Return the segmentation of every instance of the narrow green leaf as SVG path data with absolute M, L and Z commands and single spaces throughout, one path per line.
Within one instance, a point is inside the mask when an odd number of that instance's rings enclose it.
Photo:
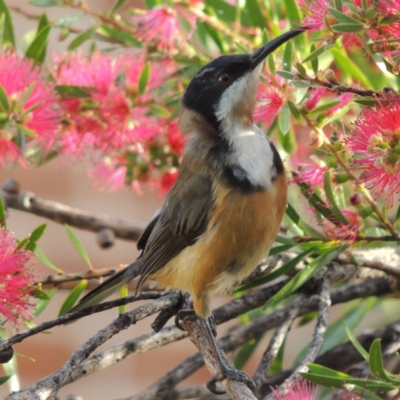
M 294 87 L 295 87 L 299 89 L 304 89 L 310 87 L 310 82 L 305 80 L 297 79 L 299 80 L 295 79 L 297 80 L 293 80 L 289 83 Z
M 78 299 L 82 293 L 86 288 L 88 282 L 86 279 L 81 281 L 73 288 L 68 296 L 62 305 L 59 312 L 58 316 L 61 316 L 67 313 L 76 303 Z
M 143 68 L 140 75 L 138 83 L 138 88 L 139 94 L 141 94 L 142 95 L 145 91 L 150 78 L 151 72 L 151 67 L 149 62 L 147 62 Z
M 399 207 L 398 206 L 396 214 L 395 218 L 395 222 L 396 221 L 400 220 L 400 204 Z M 1 222 L 1 213 L 0 215 L 0 224 Z
M 4 0 L 0 0 L 0 15 L 4 13 L 4 21 L 3 42 L 3 46 L 8 47 L 10 44 L 14 49 L 16 46 L 15 41 L 15 37 L 13 24 L 12 17 L 6 2 Z
M 316 59 L 320 55 L 327 50 L 327 47 L 325 46 L 320 46 L 320 47 L 315 49 L 315 45 L 314 48 L 314 50 L 310 52 L 310 53 L 307 57 L 302 60 L 302 64 L 303 63 Z
M 285 135 L 289 132 L 290 126 L 290 111 L 287 105 L 284 105 L 281 110 L 278 116 L 278 120 L 280 131 Z
M 269 256 L 275 255 L 287 250 L 288 250 L 296 246 L 297 244 L 295 243 L 291 243 L 293 244 L 286 244 L 278 246 L 272 247 L 269 253 Z
M 88 265 L 90 269 L 92 269 L 92 265 L 88 256 L 83 246 L 76 235 L 70 227 L 69 225 L 65 224 L 66 229 L 72 243 L 79 254 Z
M 94 87 L 86 86 L 64 85 L 57 85 L 56 84 L 55 89 L 59 95 L 66 97 L 71 97 L 84 98 L 89 97 L 91 96 L 91 92 L 95 90 L 95 88 Z
M 248 12 L 250 20 L 251 20 L 252 24 L 254 27 L 258 27 L 262 29 L 266 27 L 266 20 L 263 16 L 262 12 L 260 8 L 257 0 L 246 0 L 246 8 Z
M 369 354 L 359 342 L 355 336 L 352 332 L 348 327 L 346 323 L 346 321 L 344 321 L 344 326 L 346 333 L 353 345 L 362 357 L 368 362 L 369 362 Z
M 315 74 L 316 75 L 318 74 L 319 64 L 318 57 L 314 57 L 310 60 L 311 62 L 311 64 L 313 71 Z M 312 44 L 310 48 L 310 54 L 311 54 L 316 51 L 316 48 L 314 44 Z
M 369 366 L 371 371 L 373 375 L 380 379 L 384 380 L 384 381 L 392 383 L 397 386 L 400 386 L 400 379 L 394 375 L 389 372 L 385 370 L 383 362 L 382 352 L 381 345 L 381 339 L 375 339 L 372 344 L 370 348 L 369 355 Z
M 286 213 L 290 218 L 296 225 L 299 225 L 300 220 L 301 220 L 300 216 L 294 208 L 289 202 L 286 209 Z
M 36 62 L 43 62 L 45 58 L 47 45 L 50 31 L 51 27 L 47 18 L 45 14 L 43 14 L 39 22 L 38 30 L 33 40 L 27 49 L 25 53 L 25 57 L 33 59 Z
M 342 33 L 350 33 L 357 32 L 361 31 L 365 29 L 363 25 L 364 24 L 356 23 L 341 23 L 339 24 L 331 25 L 331 29 L 335 32 Z
M 10 107 L 10 106 L 7 94 L 5 90 L 1 84 L 0 85 L 0 102 L 3 110 L 5 111 L 9 111 Z
M 287 16 L 290 22 L 291 27 L 294 28 L 298 27 L 298 23 L 303 20 L 302 14 L 299 7 L 299 3 L 295 0 L 284 0 Z M 306 34 L 300 34 L 294 38 L 294 42 L 297 48 L 301 50 L 301 49 L 305 49 L 306 45 Z
M 65 15 L 61 17 L 55 21 L 54 26 L 59 27 L 65 27 L 67 28 L 76 23 L 80 21 L 84 18 L 84 14 L 73 14 L 69 15 Z
M 320 106 L 316 108 L 311 112 L 310 111 L 309 116 L 314 117 L 318 117 L 319 115 L 332 108 L 341 103 L 339 102 L 341 101 L 333 101 L 326 104 Z
M 112 15 L 120 8 L 124 5 L 126 4 L 127 0 L 117 0 L 114 6 L 111 11 L 110 15 Z
M 354 102 L 361 105 L 370 107 L 374 107 L 377 103 L 377 100 L 371 97 L 364 97 L 366 98 L 362 98 L 354 99 Z
M 239 370 L 243 368 L 253 354 L 256 349 L 262 338 L 262 336 L 257 338 L 249 341 L 240 347 L 236 352 L 234 358 L 234 366 Z
M 321 268 L 330 262 L 345 250 L 342 246 L 341 248 L 336 247 L 314 259 L 311 263 L 298 273 L 277 293 L 268 300 L 264 307 L 268 307 L 276 304 L 280 301 L 289 296 L 293 293 L 316 274 Z
M 45 292 L 47 295 L 47 299 L 38 299 L 40 300 L 36 302 L 35 309 L 33 312 L 34 317 L 38 317 L 47 307 L 49 305 L 52 298 L 57 291 L 56 287 L 52 289 L 46 290 Z
M 304 251 L 292 259 L 290 260 L 280 267 L 271 272 L 266 275 L 256 279 L 249 283 L 241 286 L 234 292 L 241 291 L 249 289 L 253 287 L 258 286 L 271 281 L 289 272 L 296 267 L 296 265 L 302 261 L 308 255 L 316 250 L 318 246 L 315 246 L 311 248 Z
M 5 228 L 7 227 L 6 220 L 6 211 L 3 200 L 0 196 L 0 226 L 4 227 Z
M 10 376 L 3 376 L 1 377 L 0 378 L 0 385 L 2 385 L 6 382 L 12 377 Z
M 293 52 L 292 43 L 289 41 L 288 41 L 285 46 L 283 56 L 283 61 L 282 66 L 284 71 L 290 71 L 291 69 L 292 60 Z
M 126 284 L 122 286 L 119 292 L 120 298 L 124 298 L 128 296 L 129 293 L 127 284 Z M 127 305 L 123 305 L 119 306 L 119 314 L 124 314 L 126 311 Z
M 28 239 L 28 241 L 26 245 L 25 244 L 25 249 L 29 251 L 34 251 L 36 247 L 36 242 L 41 238 L 44 233 L 47 226 L 46 222 L 32 231 Z
M 39 7 L 47 7 L 58 6 L 62 6 L 63 4 L 63 0 L 31 0 L 28 2 L 32 5 Z
M 87 30 L 78 35 L 74 40 L 72 40 L 68 47 L 68 50 L 73 50 L 75 49 L 91 38 L 95 32 L 96 29 L 95 28 L 91 28 Z
M 287 71 L 278 70 L 274 72 L 279 75 L 280 76 L 281 76 L 286 79 L 293 79 L 295 78 L 295 74 L 292 73 Z
M 44 291 L 40 289 L 35 289 L 32 294 L 35 298 L 43 300 L 50 300 L 50 297 L 47 292 Z
M 58 273 L 63 273 L 65 272 L 61 269 L 56 267 L 46 256 L 38 246 L 36 246 L 35 251 L 35 253 L 38 259 L 46 266 L 52 270 Z
M 327 8 L 328 12 L 339 22 L 345 24 L 357 24 L 362 25 L 360 22 L 335 9 L 328 7 Z
M 168 109 L 162 106 L 157 105 L 153 104 L 154 105 L 150 105 L 149 108 L 151 115 L 163 117 L 170 117 L 171 113 Z
M 338 11 L 342 11 L 342 1 L 340 0 L 335 0 L 335 6 Z
M 288 106 L 290 111 L 294 118 L 298 121 L 301 119 L 301 115 L 296 106 L 293 102 L 289 100 L 287 103 Z
M 331 183 L 331 179 L 329 171 L 327 171 L 324 175 L 324 187 L 325 193 L 329 202 L 333 213 L 343 225 L 348 225 L 348 220 L 346 219 L 337 205 L 337 204 Z

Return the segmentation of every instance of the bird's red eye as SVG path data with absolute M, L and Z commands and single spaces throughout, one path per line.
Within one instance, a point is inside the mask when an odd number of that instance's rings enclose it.
M 219 76 L 219 82 L 223 84 L 228 84 L 231 80 L 231 75 L 230 75 L 226 73 L 225 73 Z

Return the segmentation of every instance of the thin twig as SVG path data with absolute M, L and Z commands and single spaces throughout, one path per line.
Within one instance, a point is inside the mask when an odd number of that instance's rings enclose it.
M 140 236 L 144 227 L 143 225 L 126 220 L 109 216 L 104 214 L 97 214 L 80 209 L 67 206 L 61 203 L 44 199 L 37 196 L 31 192 L 19 193 L 5 188 L 11 184 L 7 180 L 0 191 L 0 196 L 7 207 L 37 215 L 41 216 L 62 224 L 67 224 L 82 229 L 90 231 L 98 232 L 106 228 L 111 229 L 118 238 L 132 241 L 136 241 Z
M 54 399 L 59 389 L 65 385 L 73 370 L 85 360 L 97 348 L 116 334 L 134 324 L 138 321 L 148 316 L 156 313 L 167 307 L 172 306 L 176 304 L 177 298 L 176 293 L 169 293 L 162 297 L 137 308 L 129 313 L 122 314 L 111 323 L 88 340 L 80 349 L 76 351 L 66 363 L 57 372 L 45 379 L 32 385 L 24 390 L 12 394 L 7 398 L 10 400 L 37 400 Z
M 254 376 L 254 381 L 257 387 L 260 387 L 278 353 L 280 348 L 288 333 L 291 328 L 292 324 L 298 315 L 300 309 L 303 305 L 306 299 L 305 294 L 300 294 L 287 309 L 284 318 L 283 322 L 279 325 L 275 331 L 273 336 L 266 350 L 263 355 L 261 362 Z

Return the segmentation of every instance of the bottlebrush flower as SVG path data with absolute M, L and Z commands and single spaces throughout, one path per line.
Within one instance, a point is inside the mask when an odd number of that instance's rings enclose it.
M 167 172 L 162 176 L 160 184 L 160 193 L 161 195 L 165 195 L 172 187 L 175 183 L 177 179 L 178 175 L 178 171 L 174 170 L 176 171 L 171 171 Z
M 349 137 L 345 139 L 345 145 L 354 154 L 352 158 L 352 163 L 362 171 L 359 180 L 365 183 L 368 189 L 372 191 L 376 197 L 380 196 L 385 189 L 387 189 L 387 194 L 386 199 L 389 205 L 393 205 L 393 200 L 394 194 L 399 192 L 400 186 L 400 99 L 395 98 L 390 100 L 388 104 L 384 105 L 380 105 L 375 108 L 365 108 L 354 123 L 354 128 Z
M 343 241 L 353 244 L 357 237 L 358 232 L 360 228 L 360 219 L 358 213 L 353 211 L 347 210 L 342 210 L 342 213 L 348 222 L 347 224 L 341 223 L 336 224 L 327 219 L 322 220 L 323 233 L 327 236 L 334 240 Z
M 350 101 L 353 97 L 353 94 L 351 93 L 343 93 L 336 99 L 341 102 L 340 103 L 326 111 L 326 115 L 330 115 L 334 114 L 337 110 L 344 108 Z
M 314 189 L 318 186 L 323 186 L 324 176 L 328 168 L 324 161 L 320 160 L 315 156 L 310 156 L 313 162 L 314 163 L 295 163 L 295 165 L 298 168 L 292 172 L 295 174 L 291 179 L 292 182 L 297 183 L 304 183 L 310 186 L 310 189 Z
M 173 121 L 168 125 L 167 130 L 167 137 L 169 145 L 173 151 L 179 155 L 183 155 L 183 149 L 186 142 L 186 139 L 182 134 L 179 129 L 178 125 L 176 121 Z
M 262 121 L 267 128 L 272 123 L 280 111 L 284 104 L 284 96 L 276 89 L 270 85 L 261 83 L 259 86 L 257 96 L 257 105 L 254 114 L 254 120 L 258 122 Z
M 280 391 L 273 389 L 274 400 L 312 400 L 316 399 L 316 386 L 304 380 L 298 379 L 291 384 L 287 383 L 284 389 Z
M 186 9 L 176 5 L 172 7 L 158 7 L 148 11 L 144 14 L 134 16 L 134 21 L 137 26 L 136 37 L 148 45 L 152 44 L 156 46 L 159 51 L 171 54 L 183 49 L 184 41 L 190 37 L 196 23 L 196 16 Z M 186 33 L 177 16 L 183 17 L 188 21 L 191 29 L 190 33 Z
M 34 285 L 35 279 L 31 272 L 30 267 L 32 260 L 32 253 L 21 249 L 17 249 L 17 243 L 9 231 L 0 226 L 0 314 L 10 321 L 14 323 L 22 322 L 23 319 L 28 319 L 32 317 L 31 313 L 28 310 L 33 306 L 30 302 L 30 296 L 35 288 Z
M 1 117 L 0 126 L 0 166 L 6 161 L 17 162 L 22 165 L 26 164 L 21 150 L 17 144 L 18 132 L 24 136 L 26 145 L 39 145 L 48 150 L 52 145 L 58 130 L 58 126 L 60 121 L 59 112 L 56 107 L 56 97 L 52 86 L 43 79 L 41 70 L 33 64 L 32 60 L 19 58 L 15 53 L 10 51 L 5 53 L 0 53 L 0 83 L 3 88 L 8 99 L 8 107 L 0 104 L 0 113 Z
M 309 97 L 305 102 L 305 108 L 309 111 L 311 111 L 315 109 L 318 103 L 324 95 L 326 92 L 326 88 L 322 87 L 320 87 L 312 91 Z
M 301 0 L 301 8 L 304 14 L 305 14 L 303 20 L 305 25 L 312 31 L 317 30 L 326 30 L 325 17 L 327 13 L 327 7 L 331 7 L 330 1 L 325 0 Z

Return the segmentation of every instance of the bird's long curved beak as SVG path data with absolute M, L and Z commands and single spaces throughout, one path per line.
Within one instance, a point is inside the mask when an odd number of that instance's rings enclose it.
M 264 59 L 276 49 L 284 43 L 296 36 L 302 33 L 308 29 L 307 27 L 298 27 L 300 28 L 293 29 L 275 38 L 267 43 L 263 46 L 252 53 L 250 57 L 251 63 L 253 69 L 257 67 Z

